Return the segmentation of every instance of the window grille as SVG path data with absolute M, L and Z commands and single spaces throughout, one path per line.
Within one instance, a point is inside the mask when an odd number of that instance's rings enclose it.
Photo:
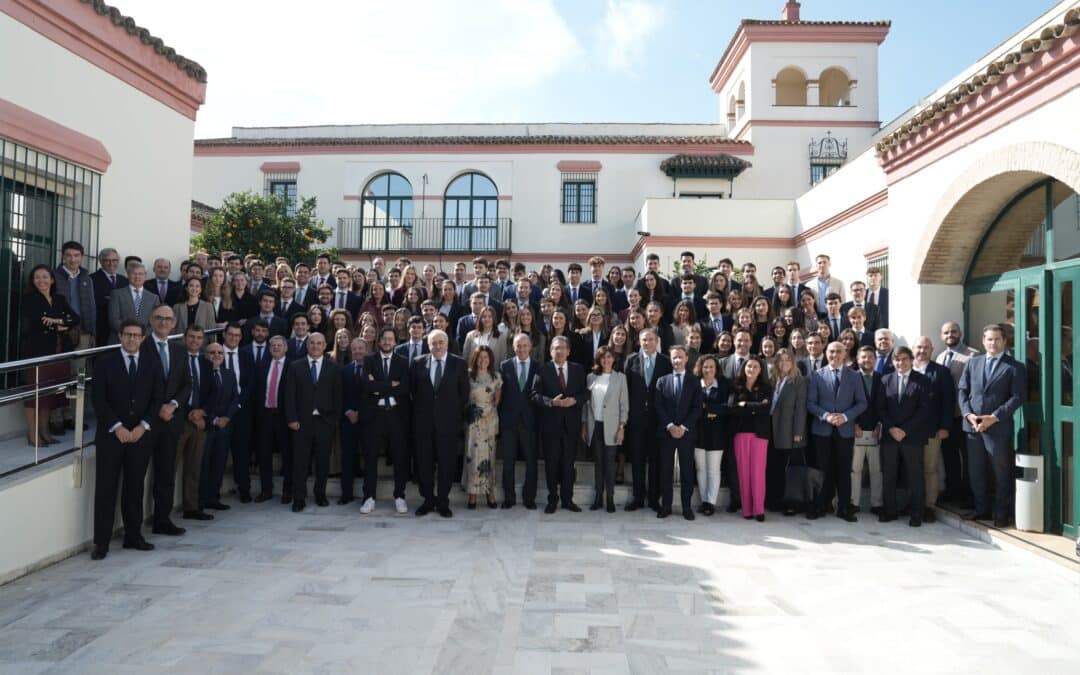
M 563 173 L 561 181 L 561 222 L 565 224 L 592 224 L 596 222 L 596 195 L 597 173 Z

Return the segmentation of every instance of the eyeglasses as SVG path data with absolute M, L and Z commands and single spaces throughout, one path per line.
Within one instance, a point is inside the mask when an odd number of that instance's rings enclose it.
M 134 339 L 138 339 L 143 337 L 142 333 L 125 332 L 121 334 L 122 338 Z
M 172 316 L 153 316 L 153 320 L 168 322 L 175 321 L 175 318 Z

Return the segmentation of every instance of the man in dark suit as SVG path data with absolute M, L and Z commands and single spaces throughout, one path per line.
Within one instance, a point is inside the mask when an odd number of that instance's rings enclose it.
M 930 418 L 928 428 L 928 439 L 923 450 L 923 461 L 926 504 L 922 517 L 924 521 L 931 521 L 935 519 L 934 505 L 938 497 L 939 473 L 942 442 L 949 437 L 957 402 L 955 384 L 949 369 L 933 361 L 933 341 L 927 336 L 922 336 L 914 343 L 914 370 L 926 376 L 929 381 L 930 409 Z
M 835 494 L 838 498 L 837 516 L 849 522 L 857 522 L 857 517 L 851 507 L 850 486 L 855 421 L 868 405 L 863 384 L 857 374 L 844 366 L 845 346 L 839 342 L 831 342 L 826 350 L 828 365 L 811 374 L 808 387 L 807 408 L 813 419 L 811 432 L 816 466 L 824 471 L 824 482 L 814 505 L 808 507 L 807 517 L 812 520 L 821 516 Z
M 290 326 L 291 326 L 292 336 L 288 340 L 288 357 L 290 361 L 302 359 L 307 356 L 307 342 L 309 335 L 310 324 L 306 315 L 302 313 L 293 315 Z
M 336 286 L 332 298 L 332 308 L 337 309 L 339 308 L 348 310 L 354 323 L 359 318 L 360 310 L 363 304 L 363 299 L 351 292 L 351 274 L 346 270 L 340 270 L 336 276 Z
M 564 291 L 564 296 L 571 309 L 578 299 L 587 302 L 590 306 L 592 303 L 592 293 L 590 287 L 582 284 L 582 268 L 580 264 L 576 263 L 572 263 L 567 267 L 568 281 Z
M 875 371 L 883 376 L 891 372 L 894 368 L 891 355 L 894 345 L 894 340 L 892 332 L 885 328 L 875 330 L 874 339 L 874 343 L 876 351 L 876 356 Z
M 709 292 L 705 299 L 707 313 L 698 319 L 701 327 L 702 337 L 701 353 L 716 353 L 716 339 L 723 332 L 731 329 L 732 325 L 731 316 L 722 314 L 723 301 L 719 294 L 714 292 Z
M 428 353 L 427 343 L 424 336 L 426 330 L 423 318 L 418 316 L 411 316 L 408 322 L 409 339 L 395 347 L 394 352 L 405 360 L 407 364 L 411 366 L 411 362 L 417 358 Z
M 248 334 L 250 338 L 247 342 L 243 342 L 238 351 L 250 358 L 256 368 L 270 360 L 269 342 L 270 332 L 268 325 L 263 319 L 257 317 L 250 320 L 244 325 L 245 330 L 250 326 Z M 280 334 L 275 336 L 282 337 Z
M 785 267 L 787 274 L 786 282 L 791 289 L 793 301 L 797 304 L 801 293 L 809 288 L 807 284 L 800 281 L 801 271 L 801 264 L 796 261 L 789 261 Z
M 212 342 L 205 348 L 205 354 L 210 366 L 207 376 L 210 381 L 210 393 L 204 405 L 207 424 L 206 440 L 200 475 L 199 489 L 200 509 L 208 508 L 221 511 L 231 508 L 220 501 L 220 489 L 225 471 L 232 432 L 232 422 L 238 411 L 240 398 L 234 374 L 224 367 L 226 352 L 220 344 Z
M 991 515 L 989 472 L 993 470 L 995 490 L 992 508 L 995 526 L 1004 527 L 1009 524 L 1012 508 L 1015 428 L 1014 415 L 1025 402 L 1026 367 L 1007 354 L 1004 328 L 998 324 L 990 324 L 983 329 L 982 342 L 985 353 L 973 357 L 967 362 L 958 386 L 958 394 L 967 440 L 968 463 L 977 519 L 989 519 Z
M 676 305 L 683 301 L 689 302 L 694 309 L 695 319 L 701 318 L 707 314 L 707 309 L 706 304 L 702 296 L 696 294 L 696 280 L 695 275 L 689 274 L 684 274 L 680 277 L 672 280 L 673 286 L 677 285 L 681 292 L 673 297 L 669 298 L 668 305 L 666 309 L 666 316 L 669 321 L 672 319 Z
M 364 501 L 361 507 L 361 514 L 366 515 L 374 511 L 377 482 L 377 461 L 385 446 L 386 454 L 393 464 L 395 509 L 400 514 L 406 513 L 405 492 L 410 462 L 405 430 L 408 418 L 410 361 L 395 353 L 396 333 L 392 327 L 384 326 L 380 334 L 377 352 L 369 355 L 364 359 L 363 397 L 361 408 L 365 433 L 364 452 Z
M 807 356 L 800 358 L 798 364 L 805 377 L 809 377 L 816 371 L 825 366 L 827 361 L 824 352 L 824 343 L 819 334 L 815 331 L 806 337 Z M 877 357 L 875 351 L 875 362 Z
M 92 386 L 93 403 L 98 422 L 95 440 L 97 451 L 97 466 L 94 501 L 94 545 L 91 557 L 95 560 L 103 559 L 107 554 L 113 529 L 117 492 L 123 476 L 121 507 L 124 524 L 124 547 L 144 551 L 155 548 L 141 536 L 145 474 L 150 457 L 150 438 L 146 435 L 152 431 L 164 396 L 163 376 L 158 372 L 161 366 L 157 359 L 143 357 L 140 347 L 145 335 L 142 323 L 126 320 L 120 327 L 121 349 L 104 355 L 97 361 Z
M 99 251 L 98 262 L 101 268 L 90 275 L 93 287 L 96 320 L 94 324 L 88 325 L 83 317 L 83 330 L 94 336 L 98 345 L 104 345 L 108 342 L 110 333 L 108 321 L 108 310 L 111 294 L 114 289 L 127 287 L 129 282 L 126 276 L 118 273 L 121 258 L 115 248 L 106 248 Z
M 464 360 L 448 352 L 449 341 L 445 332 L 436 329 L 428 333 L 429 353 L 411 363 L 409 390 L 412 395 L 412 423 L 416 441 L 416 461 L 420 491 L 424 501 L 416 511 L 416 516 L 423 516 L 435 510 L 445 518 L 453 517 L 449 504 L 449 494 L 454 477 L 459 437 L 464 423 L 464 413 L 469 397 L 469 382 Z M 438 465 L 437 492 L 434 484 L 436 461 Z
M 367 347 L 362 338 L 356 337 L 350 344 L 351 362 L 342 368 L 342 406 L 343 412 L 340 423 L 341 465 L 341 496 L 338 501 L 338 505 L 345 505 L 354 501 L 354 494 L 356 471 L 355 466 L 357 453 L 364 447 L 361 442 L 364 430 L 362 419 L 366 412 L 363 408 L 364 400 L 364 379 L 365 375 L 364 360 L 367 355 Z M 368 467 L 368 471 L 378 467 Z
M 860 281 L 855 281 L 849 286 L 852 294 L 852 300 L 842 304 L 841 309 L 841 313 L 844 317 L 848 317 L 849 313 L 852 308 L 859 308 L 863 310 L 865 314 L 865 324 L 866 329 L 872 332 L 882 327 L 886 327 L 880 321 L 879 311 L 877 306 L 867 303 L 866 296 L 867 291 L 865 282 Z
M 307 474 L 312 455 L 315 460 L 315 477 L 314 494 L 316 504 L 321 507 L 329 506 L 326 494 L 331 444 L 338 424 L 342 397 L 340 367 L 331 359 L 325 358 L 326 338 L 318 331 L 307 337 L 308 356 L 292 362 L 286 381 L 285 404 L 287 426 L 293 431 L 293 456 L 292 512 L 300 512 L 305 508 Z
M 686 372 L 687 355 L 685 347 L 676 344 L 668 350 L 673 372 L 660 378 L 656 386 L 655 401 L 657 424 L 656 434 L 660 442 L 661 488 L 661 507 L 656 517 L 665 518 L 672 514 L 674 466 L 676 452 L 680 466 L 681 498 L 683 515 L 686 520 L 695 520 L 691 500 L 695 484 L 694 449 L 697 422 L 702 412 L 702 396 L 700 380 Z
M 704 296 L 708 289 L 708 281 L 704 276 L 695 273 L 695 254 L 691 251 L 687 250 L 680 253 L 680 273 L 671 279 L 672 289 L 681 288 L 681 282 L 684 276 L 690 275 L 694 282 L 694 288 L 693 293 L 695 297 L 700 298 Z
M 591 274 L 589 279 L 583 283 L 589 290 L 591 295 L 595 298 L 597 289 L 602 288 L 608 293 L 609 300 L 614 306 L 615 296 L 615 287 L 605 278 L 604 271 L 606 263 L 603 257 L 594 255 L 587 260 Z
M 276 335 L 287 336 L 288 332 L 286 321 L 275 312 L 276 304 L 276 297 L 272 291 L 264 291 L 258 296 L 259 313 L 243 325 L 244 332 L 243 341 L 245 345 L 253 340 L 252 333 L 254 326 L 261 322 L 266 327 L 268 335 L 264 340 Z
M 655 409 L 655 387 L 658 379 L 671 372 L 671 364 L 668 357 L 659 352 L 659 338 L 654 329 L 644 329 L 639 336 L 641 351 L 628 355 L 624 368 L 627 381 L 629 404 L 630 408 L 626 433 L 628 449 L 632 462 L 633 492 L 632 500 L 625 506 L 625 510 L 634 511 L 647 505 L 657 511 L 660 507 L 660 462 L 659 449 L 655 439 L 656 424 Z
M 244 329 L 238 324 L 231 321 L 224 330 L 223 337 L 225 353 L 224 368 L 232 373 L 237 388 L 238 402 L 237 409 L 230 425 L 230 449 L 233 466 L 233 476 L 241 503 L 251 502 L 250 487 L 250 479 L 251 443 L 254 419 L 251 404 L 256 366 L 252 350 L 240 347 Z M 212 485 L 211 489 L 215 495 L 220 485 Z M 220 499 L 212 499 L 213 503 L 220 503 Z
M 273 492 L 273 456 L 276 450 L 280 455 L 285 480 L 282 493 L 291 492 L 292 472 L 291 435 L 286 425 L 284 413 L 284 387 L 289 365 L 287 340 L 281 336 L 275 336 L 269 339 L 268 357 L 255 363 L 255 373 L 252 391 L 251 406 L 255 424 L 256 453 L 260 480 L 260 492 L 253 500 L 258 503 L 270 500 Z
M 329 285 L 332 289 L 336 288 L 336 280 L 332 273 L 331 264 L 332 262 L 329 254 L 319 254 L 316 258 L 316 270 L 311 276 L 308 282 L 309 296 L 316 296 L 319 288 L 324 285 Z
M 275 314 L 280 317 L 290 326 L 293 315 L 304 313 L 306 309 L 305 305 L 296 299 L 296 282 L 288 278 L 281 281 L 279 290 L 280 294 L 280 298 L 276 299 L 275 306 Z
M 585 374 L 580 365 L 569 361 L 570 349 L 569 340 L 564 336 L 555 336 L 549 349 L 553 360 L 540 367 L 538 377 L 534 379 L 531 395 L 533 404 L 540 407 L 540 426 L 545 454 L 545 464 L 548 492 L 548 503 L 544 513 L 551 514 L 556 511 L 561 497 L 562 507 L 573 512 L 580 512 L 580 507 L 573 502 L 573 493 L 575 472 L 574 463 L 581 426 L 581 408 L 587 395 Z
M 923 449 L 926 444 L 930 419 L 930 383 L 925 376 L 913 370 L 913 354 L 909 348 L 902 346 L 894 349 L 894 371 L 882 377 L 882 395 L 877 399 L 878 415 L 882 426 L 881 449 L 883 477 L 883 512 L 879 517 L 879 522 L 889 522 L 896 519 L 898 513 L 896 492 L 898 463 L 902 457 L 908 491 L 910 515 L 909 526 L 920 527 L 925 503 L 923 464 Z
M 469 332 L 473 330 L 477 325 L 480 312 L 485 305 L 485 296 L 479 292 L 474 292 L 469 300 L 470 313 L 463 315 L 458 321 L 455 328 L 455 335 L 456 343 L 459 347 L 464 345 L 465 339 Z
M 867 277 L 869 284 L 867 291 L 867 303 L 877 307 L 880 327 L 889 327 L 889 312 L 888 289 L 881 286 L 883 275 L 879 268 L 871 268 L 867 270 Z
M 184 533 L 184 529 L 173 524 L 170 519 L 175 493 L 176 453 L 188 410 L 187 406 L 191 392 L 191 379 L 186 366 L 186 350 L 180 341 L 170 343 L 168 339 L 176 323 L 172 309 L 168 305 L 154 308 L 151 318 L 152 333 L 150 338 L 143 341 L 140 351 L 143 357 L 159 359 L 162 365 L 163 397 L 149 440 L 154 470 L 153 490 L 154 506 L 152 531 L 156 534 L 177 536 Z
M 179 282 L 170 280 L 171 268 L 171 262 L 165 258 L 157 258 L 154 262 L 153 266 L 154 278 L 145 280 L 143 288 L 158 295 L 161 303 L 170 307 L 180 301 L 182 287 Z
M 819 321 L 827 324 L 830 329 L 830 337 L 832 341 L 839 340 L 840 332 L 850 327 L 848 321 L 847 316 L 841 312 L 842 303 L 840 294 L 834 293 L 829 293 L 826 299 L 826 314 Z
M 513 340 L 514 356 L 501 362 L 499 370 L 503 385 L 499 406 L 500 444 L 503 461 L 503 488 L 504 494 L 503 509 L 511 509 L 516 503 L 516 461 L 520 454 L 525 456 L 525 478 L 522 491 L 523 503 L 527 509 L 534 510 L 538 479 L 536 409 L 532 402 L 531 393 L 541 365 L 531 359 L 532 340 L 527 333 L 519 333 Z

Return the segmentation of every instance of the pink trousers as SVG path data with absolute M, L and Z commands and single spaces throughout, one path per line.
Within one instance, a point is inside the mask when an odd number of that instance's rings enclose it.
M 748 516 L 764 514 L 765 492 L 765 480 L 768 440 L 760 438 L 751 433 L 737 433 L 734 437 L 734 450 L 736 461 L 743 515 Z

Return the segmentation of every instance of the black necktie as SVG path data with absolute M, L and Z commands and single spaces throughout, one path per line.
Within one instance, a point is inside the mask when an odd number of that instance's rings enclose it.
M 438 390 L 442 380 L 443 376 L 443 363 L 441 359 L 437 359 L 436 362 L 436 367 L 433 386 L 435 390 Z
M 262 345 L 257 345 L 256 348 L 256 359 L 257 361 L 261 361 L 263 348 Z
M 128 373 L 133 389 L 135 384 L 136 380 L 137 367 L 136 362 L 134 355 L 128 355 L 129 362 L 128 367 Z
M 390 360 L 388 357 L 384 357 L 383 362 L 384 360 L 384 378 L 386 381 L 390 381 Z

